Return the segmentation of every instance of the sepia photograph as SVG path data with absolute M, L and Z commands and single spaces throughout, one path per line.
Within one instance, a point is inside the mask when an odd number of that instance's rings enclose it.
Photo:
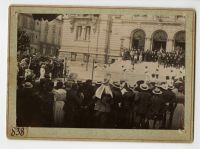
M 118 12 L 113 8 L 91 8 L 91 12 L 86 8 L 70 8 L 66 10 L 55 10 L 50 7 L 47 11 L 40 7 L 33 9 L 30 7 L 11 6 L 10 11 L 10 52 L 9 59 L 10 67 L 8 75 L 13 81 L 8 83 L 9 87 L 8 96 L 8 115 L 10 120 L 8 134 L 15 137 L 22 136 L 26 133 L 27 137 L 32 137 L 30 130 L 33 130 L 32 134 L 35 135 L 34 130 L 38 130 L 38 133 L 46 129 L 49 131 L 57 130 L 59 135 L 60 131 L 70 131 L 67 138 L 78 138 L 69 136 L 74 130 L 87 131 L 92 131 L 94 139 L 105 138 L 110 139 L 109 135 L 113 132 L 132 133 L 136 136 L 132 138 L 127 135 L 128 139 L 132 140 L 137 140 L 137 136 L 135 132 L 142 131 L 142 139 L 139 135 L 139 139 L 154 140 L 154 137 L 145 137 L 145 131 L 151 136 L 154 132 L 158 141 L 159 139 L 157 132 L 161 135 L 166 132 L 168 136 L 166 140 L 170 138 L 170 132 L 179 134 L 174 140 L 192 140 L 193 103 L 194 67 L 194 52 L 195 14 L 193 10 L 189 9 L 182 10 L 176 9 L 169 10 L 165 9 L 156 10 L 149 10 L 133 8 Z M 47 135 L 44 133 L 36 137 L 50 137 L 54 133 Z M 97 135 L 99 131 L 105 131 L 101 135 Z M 188 137 L 180 137 L 180 132 Z M 78 139 L 91 139 L 87 136 Z M 123 140 L 123 135 L 116 138 Z M 12 89 L 12 98 L 10 95 Z M 113 136 L 113 140 L 117 139 Z M 97 137 L 94 136 L 96 132 Z

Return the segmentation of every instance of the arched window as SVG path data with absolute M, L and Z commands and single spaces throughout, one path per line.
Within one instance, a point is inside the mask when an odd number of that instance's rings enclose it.
M 132 34 L 132 48 L 134 49 L 138 49 L 143 50 L 144 49 L 145 41 L 145 36 L 146 36 L 144 31 L 140 29 L 137 29 L 133 31 Z
M 175 50 L 179 50 L 180 49 L 185 50 L 185 31 L 178 31 L 174 36 L 174 48 Z
M 162 30 L 159 30 L 155 31 L 152 35 L 152 50 L 155 50 L 166 49 L 167 35 L 168 34 L 164 31 Z

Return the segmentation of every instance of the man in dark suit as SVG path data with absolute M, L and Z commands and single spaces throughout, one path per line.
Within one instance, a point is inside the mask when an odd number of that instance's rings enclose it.
M 136 128 L 145 128 L 147 127 L 146 123 L 147 125 L 147 114 L 150 103 L 151 94 L 149 92 L 149 86 L 145 83 L 141 84 L 140 85 L 139 91 L 140 89 L 140 91 L 137 96 L 137 100 L 135 102 L 135 106 L 136 116 L 135 120 Z

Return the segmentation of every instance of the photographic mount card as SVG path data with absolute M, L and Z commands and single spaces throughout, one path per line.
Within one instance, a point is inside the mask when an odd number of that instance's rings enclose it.
M 12 5 L 9 9 L 9 38 L 8 79 L 7 136 L 12 139 L 62 139 L 85 140 L 124 141 L 149 141 L 172 142 L 193 142 L 193 124 L 195 45 L 195 10 L 187 8 L 177 9 L 165 8 L 99 7 L 20 5 Z

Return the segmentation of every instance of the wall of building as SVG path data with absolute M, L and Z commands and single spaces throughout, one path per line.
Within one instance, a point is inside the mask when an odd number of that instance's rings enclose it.
M 26 31 L 29 36 L 30 40 L 30 44 L 31 48 L 30 52 L 32 53 L 39 52 L 43 55 L 50 55 L 52 56 L 57 54 L 58 49 L 60 49 L 60 45 L 62 29 L 62 16 L 61 19 L 59 19 L 57 18 L 51 21 L 45 20 L 42 17 L 41 20 L 34 20 L 31 14 L 19 14 L 18 17 L 18 28 L 22 28 Z
M 185 30 L 185 18 L 181 16 L 161 16 L 139 15 L 100 15 L 96 18 L 92 15 L 65 15 L 63 19 L 62 33 L 61 44 L 61 48 L 59 52 L 59 57 L 67 57 L 70 59 L 75 57 L 75 60 L 83 61 L 85 54 L 89 53 L 90 57 L 90 61 L 93 57 L 99 61 L 105 61 L 108 54 L 109 59 L 114 59 L 120 56 L 122 45 L 123 48 L 132 49 L 132 44 L 133 32 L 138 29 L 142 30 L 145 34 L 144 45 L 144 50 L 152 49 L 153 41 L 153 36 L 156 31 L 160 30 L 166 32 L 167 36 L 166 45 L 166 50 L 171 52 L 174 48 L 174 36 L 177 32 Z M 90 40 L 76 40 L 77 32 L 77 26 L 91 26 Z
M 145 35 L 145 45 L 144 50 L 151 49 L 152 49 L 152 37 L 154 33 L 158 30 L 162 30 L 166 32 L 167 34 L 167 40 L 166 51 L 170 51 L 174 49 L 174 36 L 177 32 L 186 30 L 185 29 L 185 25 L 184 20 L 177 21 L 175 17 L 171 17 L 167 18 L 161 22 L 157 20 L 151 16 L 147 18 L 140 17 L 136 19 L 137 18 L 125 17 L 127 18 L 121 17 L 115 18 L 117 17 L 113 16 L 112 32 L 111 34 L 110 43 L 110 47 L 111 55 L 117 56 L 120 52 L 119 51 L 121 44 L 120 39 L 124 39 L 123 44 L 124 48 L 132 49 L 132 34 L 135 30 L 139 29 L 144 31 Z
M 105 48 L 107 32 L 107 23 L 108 15 L 102 15 L 99 17 L 94 17 L 93 15 L 83 16 L 75 16 L 73 19 L 73 16 L 66 15 L 63 19 L 62 33 L 60 55 L 62 57 L 66 57 L 71 58 L 71 53 L 76 54 L 76 59 L 79 60 L 84 60 L 84 56 L 89 53 L 90 53 L 90 61 L 94 58 L 101 61 L 105 54 Z M 84 31 L 87 26 L 90 26 L 91 30 L 90 31 L 90 39 L 88 40 L 84 40 Z M 78 26 L 82 26 L 82 34 L 80 38 L 81 39 L 77 39 L 77 28 Z
M 39 50 L 39 41 L 40 31 L 36 29 L 35 28 L 35 22 L 31 14 L 19 14 L 18 17 L 18 28 L 20 28 L 26 31 L 26 33 L 27 33 L 30 40 L 30 52 L 34 52 L 38 50 Z

